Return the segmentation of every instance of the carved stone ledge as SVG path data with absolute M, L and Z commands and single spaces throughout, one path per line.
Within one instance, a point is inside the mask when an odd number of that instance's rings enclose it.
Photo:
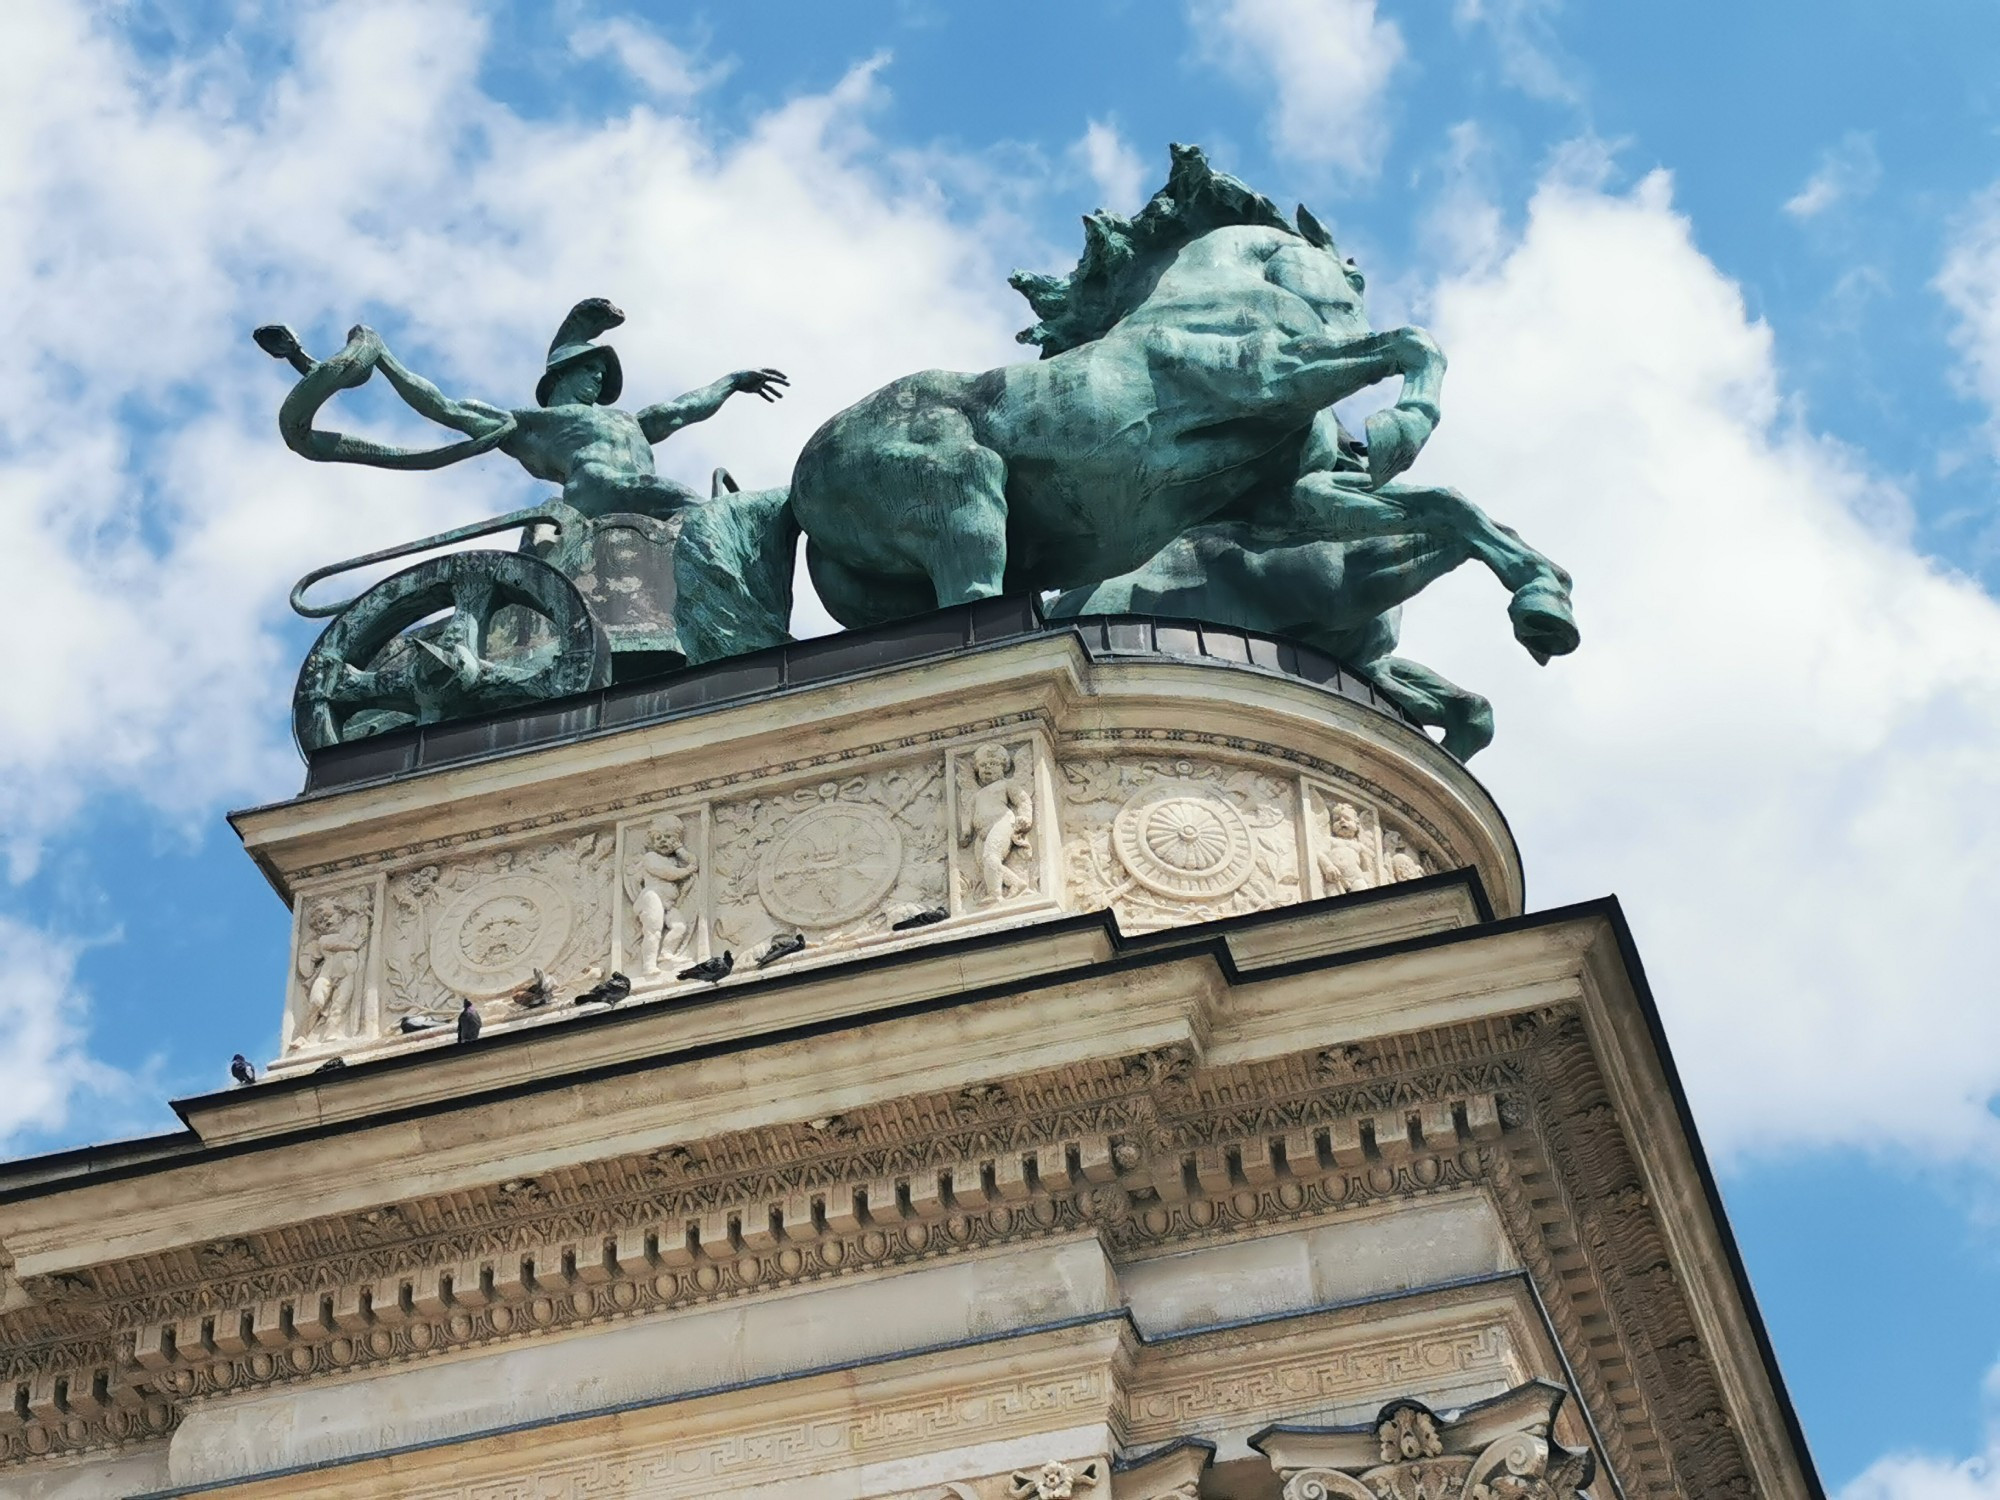
M 1551 1436 L 1566 1393 L 1559 1387 L 1536 1381 L 1445 1417 L 1412 1398 L 1386 1404 L 1371 1425 L 1341 1428 L 1279 1426 L 1265 1429 L 1248 1441 L 1267 1457 L 1283 1481 L 1283 1500 L 1380 1500 L 1384 1497 L 1421 1496 L 1425 1500 L 1590 1500 L 1583 1488 L 1595 1477 L 1596 1463 L 1590 1452 L 1564 1450 Z
M 1329 1086 L 1311 1054 L 1204 1075 L 1173 1050 L 1012 1080 L 997 1096 L 972 1091 L 862 1110 L 841 1121 L 818 1121 L 495 1185 L 483 1203 L 401 1205 L 92 1271 L 88 1287 L 0 1322 L 45 1340 L 10 1342 L 0 1378 L 13 1380 L 15 1423 L 0 1423 L 0 1458 L 98 1447 L 168 1431 L 179 1402 L 577 1328 L 1092 1227 L 1119 1254 L 1162 1253 L 1190 1242 L 1478 1183 L 1484 1143 L 1499 1129 L 1496 1096 L 1464 1085 L 1495 1081 L 1494 1058 L 1439 1070 L 1437 1059 L 1489 1051 L 1497 1036 L 1473 1029 L 1454 1043 L 1366 1049 L 1363 1080 Z M 109 1413 L 82 1412 L 70 1392 L 101 1391 Z M 122 1327 L 116 1339 L 84 1329 Z

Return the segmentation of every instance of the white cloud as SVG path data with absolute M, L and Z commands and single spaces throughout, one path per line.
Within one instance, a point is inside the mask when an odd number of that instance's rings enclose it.
M 1190 17 L 1203 51 L 1250 84 L 1268 89 L 1267 124 L 1275 145 L 1288 156 L 1366 177 L 1377 170 L 1389 136 L 1382 103 L 1388 83 L 1406 50 L 1397 25 L 1378 16 L 1375 0 L 1191 0 Z
M 247 341 L 253 323 L 287 319 L 322 353 L 365 315 L 413 362 L 459 393 L 526 401 L 553 325 L 576 296 L 611 294 L 632 317 L 617 338 L 634 400 L 659 399 L 744 365 L 778 364 L 794 377 L 794 398 L 776 407 L 743 401 L 661 450 L 663 467 L 699 485 L 724 460 L 747 484 L 782 483 L 798 445 L 823 416 L 898 373 L 944 362 L 976 367 L 1019 355 L 1008 336 L 1021 319 L 983 241 L 953 220 L 932 184 L 883 169 L 865 122 L 881 91 L 870 63 L 829 91 L 773 107 L 725 142 L 700 117 L 644 106 L 600 124 L 523 119 L 480 89 L 484 28 L 470 5 L 351 4 L 297 11 L 288 70 L 254 83 L 236 74 L 233 52 L 145 65 L 80 5 L 53 4 L 9 18 L 0 57 L 0 303 L 10 310 L 10 358 L 0 365 L 0 523 L 10 542 L 10 609 L 25 625 L 0 702 L 0 819 L 17 876 L 31 865 L 37 841 L 97 790 L 130 791 L 175 814 L 204 816 L 221 799 L 289 791 L 284 702 L 300 644 L 281 603 L 290 580 L 310 565 L 525 503 L 537 488 L 498 457 L 442 475 L 395 475 L 303 463 L 277 443 L 273 417 L 287 377 Z M 367 390 L 346 408 L 354 426 L 413 436 L 421 429 Z
M 1092 119 L 1083 136 L 1072 146 L 1072 153 L 1088 174 L 1099 196 L 1099 206 L 1128 215 L 1136 212 L 1146 202 L 1150 177 L 1154 175 L 1145 162 L 1113 124 Z
M 1861 132 L 1849 132 L 1838 145 L 1823 152 L 1818 166 L 1799 191 L 1782 205 L 1785 213 L 1802 220 L 1812 219 L 1839 205 L 1869 196 L 1880 183 L 1882 168 L 1871 136 Z
M 660 450 L 663 469 L 701 487 L 717 462 L 751 485 L 784 483 L 796 448 L 824 416 L 899 373 L 943 363 L 976 368 L 1019 356 L 1010 336 L 1021 317 L 983 238 L 951 217 L 942 192 L 904 157 L 886 166 L 866 123 L 882 92 L 872 62 L 829 91 L 785 101 L 724 135 L 687 110 L 643 105 L 601 123 L 523 118 L 480 87 L 486 33 L 475 5 L 356 3 L 279 10 L 284 71 L 250 80 L 236 51 L 142 61 L 92 6 L 53 0 L 0 21 L 0 308 L 8 309 L 9 359 L 0 362 L 0 530 L 8 539 L 8 610 L 15 627 L 0 704 L 0 848 L 21 880 L 47 837 L 102 794 L 133 796 L 191 827 L 225 801 L 288 795 L 299 772 L 287 744 L 286 700 L 305 636 L 283 606 L 288 584 L 307 567 L 528 503 L 540 489 L 497 456 L 441 475 L 398 475 L 302 462 L 278 443 L 274 415 L 289 378 L 247 340 L 253 324 L 289 320 L 321 354 L 364 316 L 413 364 L 463 395 L 528 401 L 552 327 L 576 297 L 609 294 L 631 315 L 617 339 L 634 401 L 664 398 L 745 365 L 778 365 L 794 377 L 791 401 L 739 403 Z M 65 943 L 0 915 L 0 1029 L 11 1049 L 0 1082 L 0 1135 L 31 1114 L 47 1125 L 90 1079 Z M 605 47 L 664 96 L 686 98 L 676 56 L 648 34 L 610 22 L 579 44 Z M 421 441 L 423 426 L 367 389 L 337 403 L 331 423 Z M 800 627 L 827 623 L 809 600 Z
M 1953 337 L 1963 359 L 1963 376 L 1966 387 L 1987 405 L 1996 419 L 1995 439 L 2000 444 L 2000 183 L 1976 197 L 1956 227 L 1934 285 L 1958 318 Z
M 1986 1376 L 1984 1398 L 1989 1420 L 1982 1454 L 1961 1461 L 1928 1454 L 1898 1453 L 1881 1458 L 1840 1490 L 1838 1500 L 2000 1500 L 2000 1430 L 1993 1422 L 1995 1407 L 2000 1404 L 2000 1368 Z
M 75 980 L 78 947 L 0 914 L 0 1034 L 7 1042 L 0 1050 L 0 1150 L 29 1137 L 59 1138 L 66 1130 L 79 1095 L 129 1093 L 130 1079 L 92 1060 L 85 1051 L 86 1005 Z M 101 1140 L 111 1132 L 100 1129 L 85 1134 Z
M 1454 22 L 1462 29 L 1484 27 L 1491 35 L 1504 80 L 1531 97 L 1554 103 L 1578 103 L 1583 95 L 1556 40 L 1551 17 L 1562 8 L 1562 0 L 1457 0 L 1453 13 Z
M 1412 606 L 1408 650 L 1496 700 L 1499 738 L 1476 764 L 1520 835 L 1536 906 L 1616 891 L 1626 901 L 1706 1137 L 1727 1155 L 1821 1144 L 1914 1146 L 1943 1153 L 2000 1151 L 2000 1123 L 1986 1106 L 2000 1084 L 2000 1017 L 1991 984 L 2000 957 L 2000 603 L 1910 549 L 1901 498 L 1856 453 L 1798 421 L 1777 378 L 1770 331 L 1747 316 L 1739 289 L 1698 251 L 1660 173 L 1621 197 L 1567 175 L 1546 180 L 1509 252 L 1438 287 L 1432 325 L 1453 361 L 1441 427 L 1418 471 L 1455 484 L 1574 572 L 1584 645 L 1576 655 L 1537 669 L 1512 641 L 1491 578 L 1463 569 Z
M 585 23 L 572 30 L 568 39 L 571 52 L 581 59 L 611 59 L 662 103 L 687 101 L 718 80 L 728 70 L 723 67 L 702 67 L 685 51 L 631 17 L 615 16 Z

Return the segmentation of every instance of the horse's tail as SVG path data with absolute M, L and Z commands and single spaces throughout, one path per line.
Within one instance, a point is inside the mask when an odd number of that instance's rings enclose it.
M 716 495 L 706 503 L 688 507 L 675 552 L 675 622 L 682 649 L 691 666 L 791 641 L 789 625 L 793 602 L 793 563 L 800 529 L 791 507 L 788 487 L 741 492 L 718 481 Z

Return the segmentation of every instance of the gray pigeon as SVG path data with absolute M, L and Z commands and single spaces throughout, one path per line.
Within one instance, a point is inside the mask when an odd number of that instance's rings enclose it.
M 683 980 L 700 980 L 717 985 L 733 971 L 734 962 L 732 952 L 725 950 L 720 956 L 701 961 L 678 972 L 676 977 Z
M 464 1001 L 456 1023 L 458 1041 L 463 1044 L 475 1041 L 479 1038 L 483 1025 L 482 1016 L 469 998 Z
M 934 906 L 914 913 L 892 923 L 892 930 L 901 931 L 914 929 L 944 921 L 950 916 L 948 908 L 943 906 Z
M 803 933 L 793 932 L 779 934 L 771 939 L 767 946 L 756 955 L 755 960 L 757 967 L 761 968 L 802 951 L 808 945 Z
M 240 1052 L 233 1056 L 230 1068 L 231 1075 L 238 1085 L 247 1085 L 255 1082 L 257 1074 L 254 1067 Z
M 629 995 L 632 981 L 624 973 L 615 971 L 610 975 L 573 999 L 573 1005 L 580 1005 L 601 1003 L 614 1006 Z

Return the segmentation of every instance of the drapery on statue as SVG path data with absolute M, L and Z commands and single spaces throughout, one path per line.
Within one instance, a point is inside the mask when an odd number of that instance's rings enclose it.
M 715 411 L 736 390 L 775 400 L 786 381 L 776 370 L 747 370 L 633 415 L 613 408 L 621 378 L 615 353 L 593 341 L 623 316 L 602 298 L 579 303 L 556 336 L 534 410 L 452 400 L 400 365 L 365 327 L 332 360 L 312 362 L 283 328 L 258 329 L 257 342 L 302 374 L 280 415 L 287 443 L 308 458 L 399 468 L 434 468 L 497 448 L 563 490 L 560 500 L 308 574 L 292 597 L 304 614 L 303 589 L 335 571 L 513 527 L 534 526 L 523 553 L 451 553 L 394 576 L 342 610 L 303 670 L 294 721 L 307 749 L 392 727 L 574 692 L 609 680 L 613 653 L 644 670 L 716 659 L 788 639 L 793 551 L 803 529 L 810 577 L 835 620 L 857 627 L 1008 592 L 1059 592 L 1053 615 L 1136 613 L 1192 617 L 1300 639 L 1351 667 L 1463 759 L 1492 738 L 1487 700 L 1396 654 L 1401 604 L 1448 571 L 1476 558 L 1505 586 L 1514 635 L 1539 662 L 1577 648 L 1568 573 L 1450 489 L 1400 480 L 1436 426 L 1445 359 L 1423 329 L 1369 330 L 1360 272 L 1305 207 L 1292 219 L 1191 147 L 1175 146 L 1168 184 L 1134 217 L 1088 215 L 1084 255 L 1069 276 L 1014 275 L 1040 321 L 1022 335 L 1043 358 L 976 374 L 930 370 L 898 379 L 828 420 L 801 450 L 789 488 L 739 493 L 721 472 L 707 501 L 655 472 L 650 445 Z M 325 400 L 380 370 L 411 407 L 467 437 L 431 451 L 394 449 L 312 426 Z M 1402 388 L 1356 440 L 1333 415 L 1333 404 L 1394 376 Z M 449 623 L 410 628 L 449 605 Z

